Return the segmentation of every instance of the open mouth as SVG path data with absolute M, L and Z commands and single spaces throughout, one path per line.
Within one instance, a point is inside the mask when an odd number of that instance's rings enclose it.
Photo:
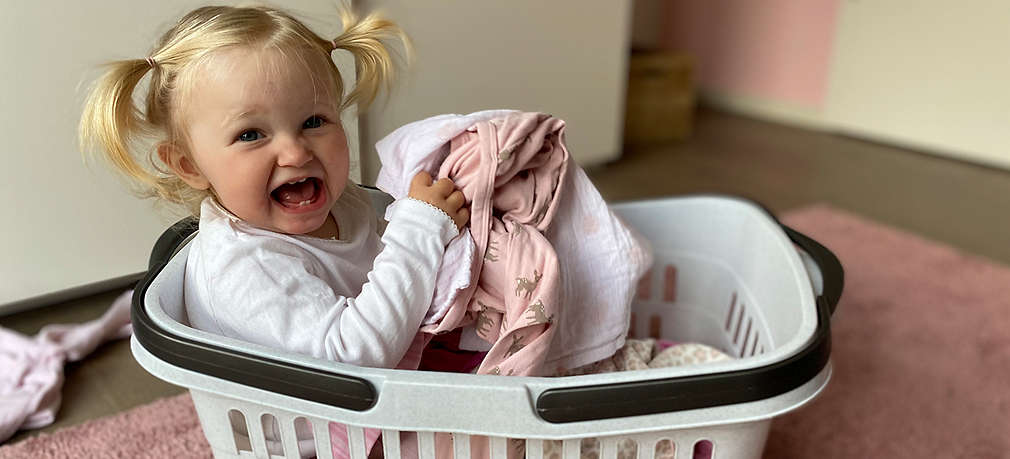
M 296 210 L 311 208 L 320 201 L 323 196 L 323 182 L 319 179 L 312 176 L 280 185 L 271 192 L 271 198 L 283 207 Z

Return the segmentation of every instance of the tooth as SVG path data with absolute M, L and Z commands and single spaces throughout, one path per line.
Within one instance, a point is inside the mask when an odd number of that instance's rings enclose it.
M 301 202 L 297 205 L 302 206 L 307 205 L 311 203 L 311 200 L 305 200 Z

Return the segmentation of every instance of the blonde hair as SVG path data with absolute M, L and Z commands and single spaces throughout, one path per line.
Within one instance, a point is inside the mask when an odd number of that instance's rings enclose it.
M 334 49 L 343 49 L 353 55 L 356 67 L 356 86 L 338 105 L 343 109 L 356 103 L 362 112 L 376 97 L 380 89 L 389 89 L 392 84 L 395 66 L 387 42 L 400 41 L 409 54 L 409 41 L 397 25 L 374 14 L 361 19 L 345 8 L 340 12 L 344 31 L 333 40 L 323 39 L 286 12 L 267 7 L 238 7 L 215 6 L 200 8 L 190 12 L 162 36 L 149 57 L 111 62 L 90 92 L 85 104 L 79 130 L 82 151 L 99 153 L 136 185 L 136 192 L 143 197 L 155 197 L 184 206 L 195 215 L 199 213 L 199 204 L 212 190 L 194 190 L 167 168 L 151 150 L 143 161 L 134 154 L 141 140 L 150 139 L 172 142 L 185 141 L 186 136 L 180 122 L 181 105 L 196 68 L 216 51 L 233 46 L 263 46 L 279 50 L 294 49 L 301 58 L 325 60 L 329 83 L 336 98 L 343 94 L 342 77 L 329 55 Z M 149 71 L 151 76 L 143 110 L 134 103 L 134 90 Z

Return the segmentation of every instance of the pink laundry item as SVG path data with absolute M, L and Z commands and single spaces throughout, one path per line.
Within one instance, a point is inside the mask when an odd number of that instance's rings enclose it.
M 83 324 L 56 324 L 43 327 L 35 337 L 31 338 L 0 327 L 0 368 L 5 369 L 0 375 L 0 443 L 21 429 L 35 429 L 51 424 L 60 405 L 64 363 L 81 360 L 106 341 L 129 337 L 133 331 L 130 322 L 130 307 L 133 290 L 120 295 L 100 318 Z
M 515 113 L 502 118 L 479 122 L 451 141 L 449 154 L 440 166 L 439 176 L 450 176 L 470 201 L 470 232 L 474 240 L 477 254 L 484 254 L 472 263 L 470 278 L 478 280 L 456 297 L 440 324 L 423 329 L 434 333 L 445 332 L 473 323 L 479 336 L 493 345 L 478 370 L 482 374 L 525 375 L 538 376 L 552 342 L 560 309 L 560 271 L 557 256 L 543 232 L 550 227 L 562 197 L 559 193 L 568 163 L 569 155 L 563 143 L 564 122 L 548 115 L 535 113 Z
M 509 110 L 489 110 L 466 115 L 440 115 L 405 125 L 377 142 L 376 146 L 382 165 L 377 180 L 376 186 L 398 200 L 407 197 L 411 180 L 416 173 L 423 171 L 437 177 L 442 161 L 448 156 L 450 141 L 478 122 L 501 117 L 516 112 Z M 473 260 L 474 245 L 468 228 L 463 228 L 460 236 L 449 242 L 443 257 L 442 267 L 438 274 L 431 308 L 423 323 L 427 325 L 438 322 L 449 308 L 458 292 L 470 286 L 470 270 Z M 386 210 L 387 219 L 397 204 L 393 202 Z
M 422 327 L 423 331 L 438 334 L 448 333 L 467 325 L 474 325 L 479 336 L 493 345 L 478 368 L 477 373 L 511 375 L 539 375 L 548 350 L 552 344 L 560 302 L 560 273 L 556 254 L 542 233 L 550 225 L 560 198 L 558 194 L 568 161 L 568 153 L 561 141 L 565 122 L 545 115 L 533 113 L 510 113 L 503 118 L 480 121 L 450 140 L 449 151 L 439 166 L 438 177 L 451 177 L 470 202 L 471 218 L 469 231 L 477 257 L 471 258 L 465 277 L 472 280 L 455 298 L 439 323 Z M 437 457 L 451 457 L 451 442 L 445 434 L 439 434 L 435 437 Z M 473 437 L 470 442 L 475 451 L 486 451 L 487 438 Z
M 613 214 L 581 168 L 569 162 L 558 178 L 559 189 L 555 191 L 564 198 L 543 235 L 556 252 L 560 270 L 559 303 L 580 305 L 576 308 L 555 312 L 556 334 L 541 367 L 543 373 L 585 365 L 609 357 L 624 344 L 630 313 L 630 303 L 637 281 L 651 264 L 651 255 L 643 239 L 637 236 Z M 506 117 L 547 116 L 503 110 L 494 110 L 465 115 L 441 115 L 405 125 L 377 143 L 376 147 L 383 165 L 375 184 L 395 198 L 405 196 L 410 180 L 417 171 L 424 170 L 437 177 L 451 151 L 452 140 L 463 134 L 478 135 L 477 124 L 490 120 L 503 121 Z M 430 318 L 442 318 L 447 311 L 446 301 L 453 302 L 460 291 L 477 289 L 469 284 L 474 263 L 481 263 L 488 250 L 473 255 L 476 246 L 472 233 L 466 230 L 447 247 L 440 271 Z M 464 333 L 459 346 L 471 350 L 488 350 L 474 345 L 475 328 L 470 327 Z M 551 141 L 564 148 L 563 122 L 557 121 L 557 133 Z M 497 157 L 507 145 L 487 143 L 488 155 Z M 547 274 L 541 271 L 518 276 L 531 283 Z M 526 296 L 528 283 L 510 285 L 512 289 Z M 452 318 L 446 318 L 443 324 L 461 321 L 458 310 Z M 505 140 L 510 133 L 497 133 Z M 535 317 L 536 312 L 530 311 L 525 316 Z

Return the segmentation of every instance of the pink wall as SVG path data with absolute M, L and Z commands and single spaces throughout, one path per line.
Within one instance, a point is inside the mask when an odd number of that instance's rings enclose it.
M 830 60 L 840 0 L 674 0 L 661 3 L 667 21 L 662 38 L 665 48 L 689 52 L 697 59 L 696 78 L 701 88 L 725 93 L 759 97 L 763 99 L 792 103 L 813 108 L 822 108 L 826 98 Z

